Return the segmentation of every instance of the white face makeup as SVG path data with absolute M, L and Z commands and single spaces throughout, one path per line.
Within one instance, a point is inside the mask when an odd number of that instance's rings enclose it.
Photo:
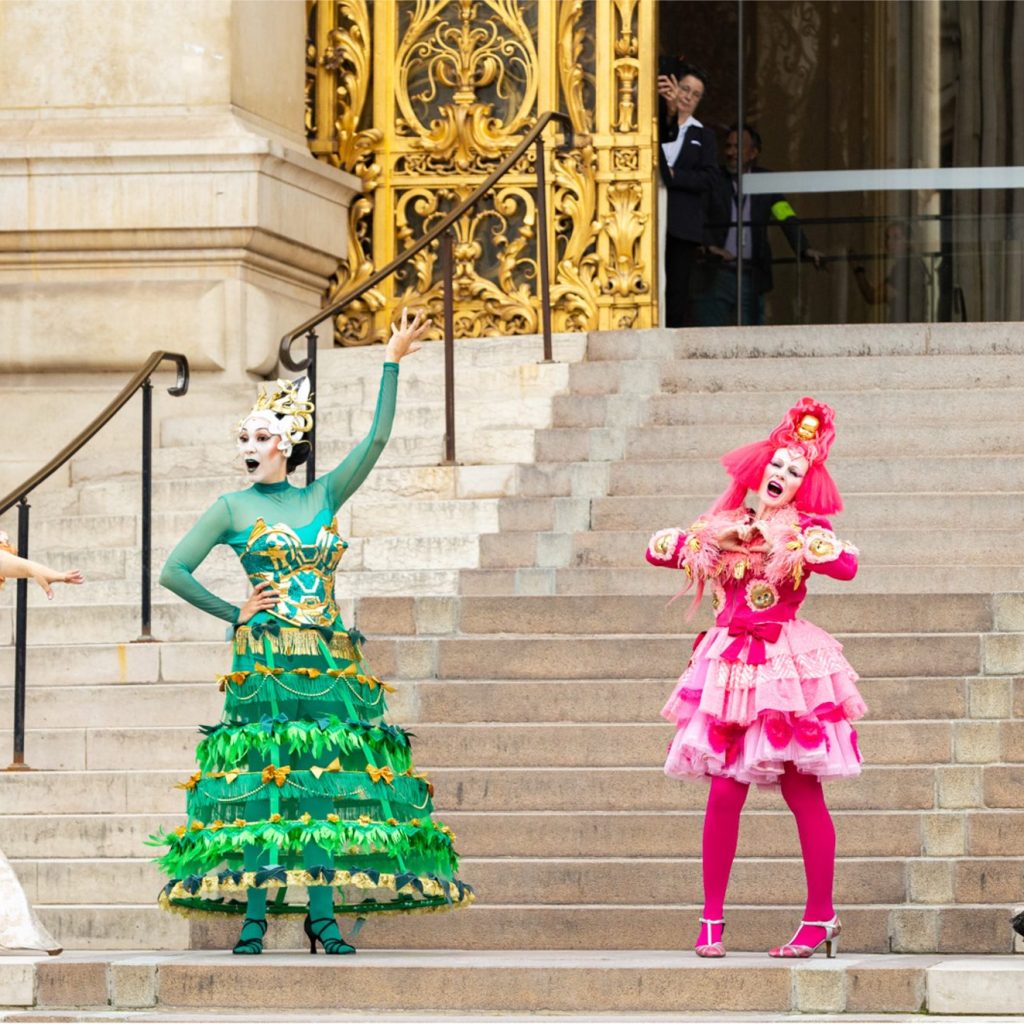
M 794 498 L 802 483 L 809 466 L 808 460 L 804 456 L 785 448 L 780 448 L 775 452 L 765 470 L 758 491 L 759 498 L 763 505 L 769 508 L 777 508 L 789 504 Z
M 244 421 L 238 435 L 238 447 L 248 479 L 256 483 L 277 483 L 287 478 L 287 458 L 280 449 L 280 437 L 268 429 L 264 418 L 257 416 L 251 416 Z

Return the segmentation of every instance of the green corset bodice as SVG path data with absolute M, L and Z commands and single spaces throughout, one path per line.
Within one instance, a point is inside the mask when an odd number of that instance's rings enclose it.
M 334 574 L 348 544 L 339 537 L 334 519 L 326 523 L 315 522 L 297 530 L 283 522 L 268 526 L 263 518 L 258 518 L 239 557 L 253 587 L 265 580 L 273 582 L 280 594 L 280 600 L 273 610 L 275 617 L 300 627 L 319 626 L 333 626 L 338 616 L 334 593 Z

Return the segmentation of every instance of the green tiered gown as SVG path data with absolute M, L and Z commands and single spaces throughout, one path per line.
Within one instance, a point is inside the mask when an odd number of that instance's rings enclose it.
M 473 889 L 459 880 L 452 831 L 432 818 L 432 785 L 414 766 L 408 733 L 384 720 L 390 687 L 372 674 L 362 654 L 362 635 L 344 626 L 334 599 L 334 573 L 347 544 L 338 535 L 334 515 L 365 479 L 388 441 L 394 414 L 399 365 L 385 362 L 374 420 L 369 435 L 331 472 L 302 489 L 288 483 L 260 484 L 220 497 L 171 553 L 160 582 L 192 604 L 235 625 L 240 609 L 213 595 L 192 573 L 216 544 L 229 544 L 237 554 L 253 586 L 271 580 L 282 597 L 272 612 L 261 612 L 233 631 L 231 672 L 217 678 L 226 698 L 221 723 L 199 727 L 204 736 L 196 751 L 198 769 L 186 782 L 187 821 L 174 832 L 151 837 L 152 843 L 169 847 L 157 862 L 171 878 L 160 894 L 160 905 L 184 913 L 244 914 L 254 915 L 305 911 L 304 889 L 323 906 L 323 894 L 330 892 L 334 913 L 363 916 L 371 912 L 446 909 L 470 904 Z

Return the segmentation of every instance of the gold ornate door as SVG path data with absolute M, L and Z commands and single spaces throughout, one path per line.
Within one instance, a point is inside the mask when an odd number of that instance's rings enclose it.
M 307 52 L 307 131 L 314 154 L 362 178 L 365 192 L 351 208 L 348 256 L 328 296 L 332 300 L 392 260 L 479 184 L 545 110 L 562 110 L 572 118 L 576 148 L 556 155 L 548 147 L 547 206 L 552 218 L 551 246 L 553 326 L 559 331 L 651 326 L 657 319 L 654 0 L 309 0 Z M 529 334 L 539 330 L 534 157 L 532 151 L 458 227 L 454 248 L 457 336 Z M 397 307 L 426 305 L 441 310 L 440 252 L 428 248 L 409 264 L 405 276 L 393 276 L 336 320 L 335 338 L 342 345 L 360 345 L 380 340 Z

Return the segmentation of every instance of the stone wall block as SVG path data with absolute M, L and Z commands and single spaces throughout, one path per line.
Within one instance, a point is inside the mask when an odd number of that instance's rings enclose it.
M 954 723 L 954 756 L 956 761 L 961 763 L 982 764 L 997 762 L 1000 758 L 1000 722 L 964 722 Z
M 968 688 L 969 714 L 971 718 L 1003 719 L 1011 716 L 1013 680 L 1005 678 L 992 678 L 982 677 L 969 680 Z
M 925 854 L 932 857 L 945 857 L 962 855 L 965 851 L 966 841 L 966 825 L 964 815 L 955 813 L 937 813 L 924 815 L 922 824 L 923 832 L 923 845 Z
M 920 904 L 945 904 L 951 902 L 953 897 L 953 882 L 952 861 L 944 859 L 914 859 L 907 862 L 908 885 L 910 902 Z
M 936 782 L 938 806 L 945 809 L 960 808 L 970 808 L 982 806 L 982 768 L 958 766 L 939 766 L 936 770 Z

